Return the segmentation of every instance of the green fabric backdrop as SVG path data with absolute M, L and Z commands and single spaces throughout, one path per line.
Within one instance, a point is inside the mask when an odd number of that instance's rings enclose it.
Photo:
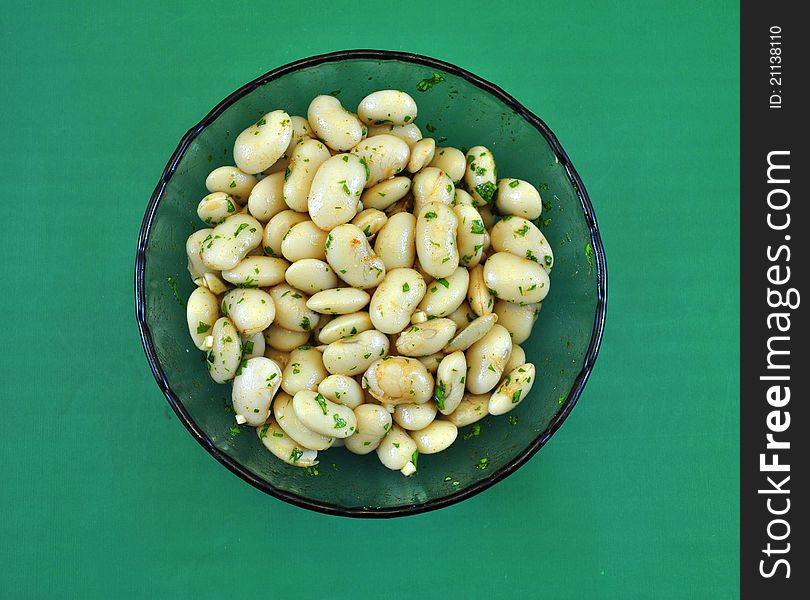
M 5 343 L 1 362 L 5 431 L 0 447 L 0 595 L 8 597 L 111 597 L 123 591 L 138 597 L 407 598 L 725 598 L 738 596 L 738 193 L 738 8 L 735 2 L 513 2 L 500 11 L 493 3 L 414 1 L 393 7 L 355 2 L 310 3 L 142 2 L 22 3 L 4 2 L 0 24 L 0 126 L 6 221 L 1 265 Z M 179 137 L 229 92 L 269 69 L 305 56 L 352 46 L 415 51 L 456 63 L 500 85 L 548 122 L 570 154 L 593 199 L 606 247 L 610 278 L 608 324 L 598 365 L 576 409 L 547 446 L 519 472 L 476 498 L 435 513 L 391 521 L 359 521 L 318 515 L 278 502 L 239 481 L 199 447 L 169 410 L 147 367 L 135 326 L 132 285 L 135 241 L 148 198 Z

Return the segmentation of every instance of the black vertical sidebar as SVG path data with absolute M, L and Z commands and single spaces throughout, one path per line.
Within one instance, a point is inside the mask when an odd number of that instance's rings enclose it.
M 810 224 L 807 220 L 808 186 L 810 175 L 807 147 L 810 134 L 805 115 L 810 108 L 808 80 L 810 26 L 800 13 L 800 3 L 775 1 L 741 3 L 741 336 L 741 473 L 741 526 L 740 581 L 742 598 L 805 598 L 810 594 L 807 526 L 808 498 L 807 494 L 808 430 L 807 345 L 810 341 L 806 315 L 810 301 L 806 280 Z

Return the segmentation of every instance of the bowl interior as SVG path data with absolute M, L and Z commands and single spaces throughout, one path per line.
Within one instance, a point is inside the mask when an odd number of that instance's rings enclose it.
M 576 399 L 572 391 L 582 370 L 595 327 L 599 289 L 595 250 L 580 198 L 552 146 L 534 126 L 493 94 L 446 70 L 398 59 L 349 58 L 294 70 L 264 83 L 225 109 L 193 138 L 168 178 L 148 231 L 145 258 L 145 319 L 165 380 L 199 429 L 211 440 L 202 440 L 227 455 L 261 481 L 269 483 L 283 496 L 296 496 L 323 509 L 396 509 L 454 497 L 492 477 L 527 450 Z M 195 228 L 200 228 L 195 206 L 207 192 L 203 181 L 214 167 L 231 164 L 233 140 L 242 129 L 270 110 L 282 108 L 292 114 L 305 115 L 311 97 L 332 92 L 352 111 L 367 93 L 381 88 L 399 88 L 412 94 L 420 107 L 417 122 L 424 135 L 434 137 L 439 144 L 463 148 L 481 144 L 491 148 L 496 158 L 499 175 L 524 179 L 536 185 L 545 201 L 543 229 L 555 252 L 555 268 L 551 277 L 551 289 L 531 338 L 522 345 L 529 360 L 537 366 L 537 380 L 528 398 L 508 416 L 484 418 L 479 427 L 461 429 L 457 443 L 441 454 L 420 457 L 418 473 L 408 479 L 383 467 L 374 455 L 358 457 L 339 447 L 321 453 L 318 476 L 284 464 L 264 449 L 251 428 L 243 427 L 237 434 L 229 407 L 230 385 L 217 385 L 208 377 L 201 353 L 191 343 L 186 326 L 184 302 L 194 288 L 186 271 L 185 240 Z M 421 93 L 415 86 L 438 73 L 444 80 Z

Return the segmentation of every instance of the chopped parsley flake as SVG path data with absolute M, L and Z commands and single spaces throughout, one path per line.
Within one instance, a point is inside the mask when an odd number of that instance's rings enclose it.
M 425 214 L 425 219 L 429 221 L 434 219 L 437 218 L 437 213 L 433 211 L 430 211 Z
M 198 334 L 200 334 L 204 333 L 210 329 L 209 325 L 201 321 L 200 320 L 196 330 Z
M 335 422 L 334 428 L 336 429 L 340 429 L 346 427 L 347 423 L 345 420 L 336 413 L 334 413 L 333 416 L 334 424 Z
M 424 79 L 416 85 L 416 90 L 420 92 L 425 92 L 429 90 L 436 85 L 444 81 L 444 77 L 440 74 L 434 72 L 432 77 Z
M 518 181 L 520 180 L 513 180 L 508 184 L 510 188 L 514 188 L 518 186 L 520 182 Z

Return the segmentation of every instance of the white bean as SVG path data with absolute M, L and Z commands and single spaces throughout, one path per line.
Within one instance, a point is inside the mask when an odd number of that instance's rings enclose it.
M 235 289 L 224 295 L 221 304 L 222 315 L 229 317 L 238 331 L 242 334 L 249 337 L 264 330 L 272 324 L 276 313 L 273 299 L 265 290 L 255 289 Z
M 266 225 L 262 241 L 264 252 L 271 257 L 282 257 L 282 240 L 294 225 L 309 220 L 307 214 L 297 212 L 290 210 L 283 210 L 272 217 Z
M 386 435 L 392 424 L 391 414 L 382 406 L 371 404 L 364 404 L 354 408 L 357 424 L 356 433 L 345 440 L 346 449 L 355 454 L 364 455 L 376 450 L 382 440 Z
M 424 322 L 418 325 L 414 325 L 400 333 L 395 346 L 400 355 L 417 357 L 430 355 L 441 351 L 455 334 L 456 326 L 452 320 L 445 318 L 439 318 Z
M 492 291 L 497 298 L 520 304 L 534 304 L 542 301 L 547 295 L 550 283 L 548 274 L 539 264 L 527 259 L 519 257 L 507 252 L 498 252 L 487 258 L 483 271 L 483 279 L 486 287 Z
M 488 408 L 489 394 L 482 394 L 478 395 L 465 393 L 464 397 L 454 412 L 447 416 L 447 420 L 451 422 L 459 428 L 472 424 L 482 419 L 488 415 Z
M 473 394 L 483 394 L 493 389 L 499 382 L 512 351 L 512 342 L 508 330 L 496 323 L 485 336 L 468 348 L 466 355 L 468 370 L 466 382 L 467 389 Z
M 202 262 L 210 269 L 222 271 L 234 268 L 247 254 L 251 250 L 257 247 L 261 243 L 263 234 L 261 224 L 251 216 L 244 214 L 237 214 L 227 218 L 223 223 L 216 226 L 202 241 L 200 255 Z
M 541 265 L 548 274 L 553 268 L 554 258 L 552 248 L 543 234 L 532 222 L 524 218 L 507 216 L 494 225 L 492 229 L 492 246 L 498 252 L 508 252 L 520 257 L 526 258 Z
M 415 242 L 416 228 L 416 218 L 412 213 L 402 212 L 391 216 L 379 232 L 375 240 L 374 249 L 382 260 L 387 270 L 398 268 L 410 268 L 414 264 L 416 252 Z
M 366 170 L 360 159 L 352 154 L 338 154 L 323 162 L 315 173 L 306 203 L 311 217 L 315 224 L 323 230 L 328 231 L 340 224 L 349 222 L 357 213 L 359 199 L 366 183 Z
M 494 157 L 491 151 L 482 146 L 476 146 L 467 151 L 466 158 L 467 165 L 463 180 L 473 198 L 474 205 L 482 205 L 491 202 L 496 191 L 497 172 Z
M 535 219 L 541 216 L 542 210 L 542 201 L 538 190 L 530 183 L 517 179 L 506 178 L 498 181 L 497 187 L 496 208 L 500 214 L 517 216 L 529 219 Z
M 319 313 L 326 314 L 347 314 L 354 313 L 365 307 L 369 302 L 370 296 L 366 291 L 348 287 L 350 288 L 335 288 L 321 291 L 311 296 L 307 302 L 307 307 Z
M 199 204 L 197 208 L 198 217 L 205 223 L 211 225 L 217 225 L 223 222 L 229 216 L 235 214 L 238 206 L 233 198 L 226 193 L 222 192 L 214 192 L 204 197 Z
M 483 220 L 478 210 L 474 207 L 462 204 L 457 204 L 452 208 L 459 220 L 459 225 L 457 237 L 461 264 L 466 267 L 473 267 L 480 263 L 485 245 L 486 232 Z
M 284 328 L 276 324 L 273 324 L 262 332 L 267 345 L 276 350 L 289 353 L 294 349 L 307 343 L 310 335 L 309 331 L 292 331 Z
M 436 377 L 436 383 L 433 397 L 439 411 L 444 415 L 448 415 L 455 411 L 462 399 L 465 391 L 465 385 L 467 370 L 467 366 L 465 354 L 459 350 L 444 357 L 438 366 Z
M 281 385 L 285 392 L 292 395 L 303 389 L 316 390 L 319 383 L 329 375 L 324 366 L 321 352 L 309 346 L 304 345 L 297 348 L 290 353 L 289 362 L 283 371 Z
M 248 210 L 252 216 L 265 225 L 269 221 L 276 215 L 288 209 L 283 196 L 284 170 L 267 176 L 257 183 L 251 191 L 247 201 Z
M 432 375 L 436 375 L 439 366 L 446 355 L 442 352 L 435 353 L 424 356 L 416 357 Z M 395 343 L 393 347 L 397 347 Z
M 430 164 L 433 159 L 436 148 L 435 140 L 431 138 L 424 138 L 414 144 L 411 151 L 410 159 L 408 163 L 407 168 L 410 173 L 417 173 L 424 167 Z
M 278 389 L 281 378 L 281 372 L 278 365 L 271 360 L 263 357 L 256 357 L 243 362 L 233 381 L 232 396 L 233 408 L 238 422 L 244 422 L 254 427 L 264 424 L 269 415 L 270 406 Z
M 457 309 L 447 317 L 451 319 L 457 324 L 457 331 L 461 331 L 463 329 L 477 317 L 467 301 L 465 301 Z
M 296 416 L 308 429 L 325 436 L 339 438 L 346 438 L 353 434 L 356 428 L 357 422 L 353 411 L 348 407 L 334 403 L 318 393 L 310 390 L 302 390 L 293 395 L 293 408 Z
M 216 383 L 224 383 L 233 379 L 240 364 L 242 353 L 241 341 L 238 333 L 230 319 L 226 317 L 221 317 L 215 323 L 211 331 L 213 344 L 206 356 L 206 360 L 210 376 Z
M 317 451 L 306 449 L 301 447 L 289 436 L 283 432 L 273 418 L 264 425 L 256 428 L 257 434 L 260 440 L 267 449 L 278 458 L 288 464 L 304 468 L 314 466 L 318 464 L 317 455 Z
M 266 346 L 265 349 L 264 356 L 276 362 L 282 370 L 285 368 L 289 361 L 289 352 L 280 351 L 269 346 Z
M 238 167 L 232 166 L 222 166 L 215 169 L 207 176 L 205 184 L 209 192 L 224 192 L 233 198 L 238 204 L 243 205 L 247 202 L 249 196 L 252 190 L 258 183 L 258 179 L 253 175 L 248 174 L 242 171 Z
M 243 348 L 242 359 L 247 360 L 251 358 L 264 356 L 266 348 L 266 344 L 262 331 L 251 336 L 246 336 L 240 333 L 240 338 Z
M 436 420 L 424 428 L 411 434 L 419 452 L 422 454 L 434 454 L 442 451 L 448 448 L 456 440 L 458 433 L 458 428 L 452 422 L 444 420 Z
M 436 147 L 430 166 L 439 168 L 446 173 L 455 184 L 459 182 L 463 177 L 466 170 L 466 159 L 464 153 L 457 149 L 452 147 Z
M 369 309 L 369 314 L 372 322 L 377 330 L 389 334 L 397 333 L 403 330 L 410 321 L 411 315 L 425 294 L 426 286 L 424 279 L 417 271 L 407 268 L 396 268 L 387 272 L 385 279 L 379 285 L 373 295 Z
M 311 220 L 307 220 L 296 224 L 282 237 L 281 246 L 281 252 L 286 259 L 292 262 L 308 258 L 325 260 L 324 245 L 327 234 L 322 230 Z
M 319 315 L 306 306 L 307 297 L 302 291 L 285 284 L 280 284 L 270 289 L 270 294 L 273 299 L 276 309 L 276 317 L 275 324 L 291 331 L 308 332 L 312 331 L 318 324 Z
M 368 367 L 363 377 L 363 386 L 375 398 L 382 403 L 394 405 L 402 403 L 425 403 L 431 398 L 433 390 L 433 378 L 422 363 L 417 359 L 398 356 L 393 356 L 376 360 Z
M 427 204 L 432 202 L 436 202 L 450 206 L 455 196 L 455 189 L 452 180 L 442 171 L 435 167 L 426 167 L 414 176 L 413 180 L 412 191 L 414 198 L 414 213 L 419 213 L 422 207 Z
M 273 412 L 277 425 L 297 444 L 304 448 L 312 450 L 325 450 L 333 445 L 334 438 L 322 435 L 313 431 L 308 428 L 300 421 L 296 415 L 292 403 L 294 398 L 289 394 L 284 392 L 280 392 L 273 403 Z
M 382 211 L 372 208 L 367 208 L 358 213 L 352 220 L 351 223 L 357 226 L 363 231 L 367 238 L 370 238 L 378 233 L 387 222 L 388 216 Z
M 327 95 L 321 95 L 314 98 L 309 105 L 307 113 L 307 119 L 315 134 L 319 138 L 330 148 L 337 151 L 347 151 L 361 141 L 368 131 L 365 125 L 352 113 L 346 110 L 337 98 Z
M 402 428 L 408 430 L 418 430 L 428 426 L 435 418 L 437 413 L 437 408 L 435 402 L 429 401 L 421 404 L 409 403 L 405 403 L 396 405 L 393 415 L 393 420 Z
M 513 343 L 521 343 L 527 340 L 530 335 L 540 309 L 541 304 L 520 305 L 502 300 L 498 300 L 495 304 L 495 313 L 498 317 L 498 322 L 507 329 L 512 337 Z
M 407 143 L 396 136 L 384 134 L 370 137 L 353 148 L 351 152 L 359 157 L 367 169 L 368 179 L 364 187 L 369 188 L 403 171 L 407 165 L 410 155 L 410 149 Z
M 236 166 L 247 174 L 255 174 L 263 171 L 275 163 L 285 152 L 291 140 L 293 131 L 291 119 L 287 113 L 281 110 L 277 110 L 268 113 L 238 135 L 235 141 L 233 153 Z
M 231 283 L 243 287 L 271 287 L 284 281 L 285 272 L 290 265 L 286 260 L 264 256 L 247 256 L 231 270 L 222 271 L 222 278 Z
M 190 294 L 186 307 L 187 323 L 190 335 L 196 347 L 201 350 L 206 349 L 206 340 L 211 334 L 211 330 L 219 317 L 219 303 L 217 298 L 209 289 L 202 287 L 198 287 Z
M 458 187 L 456 187 L 453 200 L 451 204 L 454 206 L 458 206 L 458 205 L 475 207 L 473 199 L 471 195 L 466 191 Z
M 287 269 L 284 277 L 289 284 L 308 293 L 314 293 L 333 288 L 337 286 L 339 281 L 336 275 L 330 266 L 322 260 L 308 258 L 299 260 L 289 266 Z
M 458 219 L 453 211 L 448 205 L 438 202 L 431 202 L 423 205 L 417 216 L 416 227 L 416 249 L 420 264 L 425 271 L 435 278 L 449 277 L 458 267 L 459 263 L 459 257 L 456 239 L 458 224 Z
M 368 136 L 374 136 L 384 134 L 389 134 L 398 137 L 407 143 L 411 148 L 417 142 L 422 139 L 422 134 L 417 125 L 413 123 L 409 123 L 404 125 L 392 125 L 388 124 L 376 125 L 372 125 L 368 127 Z
M 493 312 L 494 306 L 494 299 L 484 280 L 484 267 L 480 264 L 473 267 L 470 271 L 470 279 L 467 300 L 473 312 L 478 316 L 482 316 Z
M 361 201 L 364 207 L 369 208 L 375 208 L 379 210 L 384 210 L 407 195 L 411 188 L 411 182 L 410 178 L 403 176 L 388 179 L 367 188 L 361 196 Z
M 415 466 L 412 461 L 417 451 L 417 447 L 415 443 L 402 428 L 394 424 L 380 443 L 376 451 L 379 458 L 383 465 L 392 470 L 398 470 L 409 474 L 415 471 Z
M 444 349 L 445 352 L 465 351 L 473 344 L 485 336 L 491 329 L 498 319 L 497 314 L 487 314 L 476 318 L 460 331 L 456 335 L 447 345 Z
M 290 209 L 300 212 L 308 212 L 308 195 L 319 167 L 331 158 L 331 154 L 321 141 L 307 138 L 302 140 L 293 148 L 289 165 L 285 171 L 283 187 L 283 195 L 285 203 Z
M 415 120 L 417 116 L 417 106 L 413 98 L 405 92 L 397 90 L 380 90 L 367 95 L 360 103 L 356 112 L 359 118 L 368 125 L 379 125 L 384 124 L 403 125 Z
M 509 361 L 505 364 L 504 372 L 508 373 L 526 362 L 526 357 L 525 352 L 522 347 L 513 342 L 513 346 Z
M 373 328 L 368 312 L 361 311 L 355 313 L 337 316 L 326 324 L 320 331 L 317 337 L 322 344 L 330 344 L 342 338 L 348 337 Z
M 356 288 L 364 289 L 376 287 L 384 279 L 386 271 L 384 263 L 373 251 L 364 233 L 356 226 L 349 223 L 345 223 L 336 227 L 328 234 L 324 247 L 326 258 L 330 265 L 343 281 Z
M 325 349 L 323 355 L 324 364 L 329 373 L 333 374 L 356 375 L 366 370 L 375 360 L 388 354 L 389 348 L 389 339 L 382 333 L 375 330 L 368 330 L 346 338 L 342 338 L 328 345 Z
M 527 396 L 533 385 L 535 378 L 535 366 L 531 363 L 524 363 L 508 373 L 497 389 L 491 396 L 488 403 L 488 412 L 493 415 L 502 415 L 512 410 Z
M 340 374 L 334 374 L 326 377 L 318 384 L 317 391 L 330 400 L 334 402 L 348 407 L 354 410 L 363 403 L 364 397 L 362 389 L 360 385 L 356 380 L 349 376 Z
M 459 267 L 448 278 L 439 278 L 431 283 L 425 296 L 418 308 L 428 316 L 436 316 L 443 317 L 451 314 L 464 302 L 469 284 L 469 271 L 463 267 Z

